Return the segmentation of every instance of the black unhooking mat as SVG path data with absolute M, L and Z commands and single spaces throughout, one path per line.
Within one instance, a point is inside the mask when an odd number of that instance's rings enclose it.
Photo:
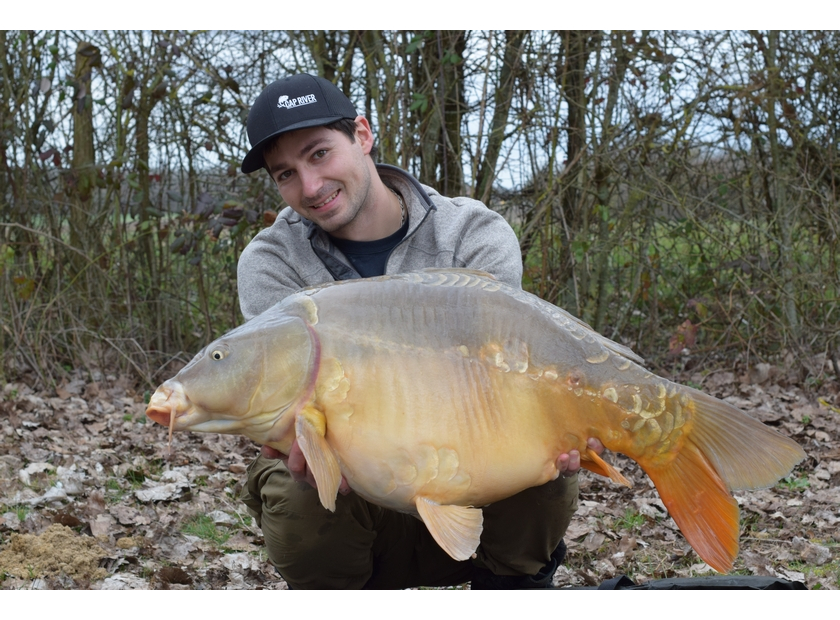
M 603 582 L 598 586 L 577 589 L 618 590 L 808 590 L 803 583 L 773 577 L 755 576 L 717 576 L 686 578 L 674 578 L 650 581 L 637 584 L 625 575 L 621 575 Z

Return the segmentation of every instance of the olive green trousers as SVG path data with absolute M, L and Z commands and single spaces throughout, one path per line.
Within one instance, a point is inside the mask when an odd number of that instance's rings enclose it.
M 484 527 L 474 560 L 456 561 L 441 550 L 420 519 L 371 504 L 353 493 L 337 496 L 335 513 L 325 509 L 319 502 L 317 490 L 307 484 L 294 481 L 283 462 L 260 455 L 248 468 L 248 480 L 241 497 L 262 530 L 269 559 L 292 589 L 401 589 L 420 586 L 437 587 L 462 584 L 470 580 L 474 566 L 486 568 L 498 575 L 536 575 L 550 560 L 550 555 L 559 544 L 577 507 L 578 476 L 556 480 L 484 507 Z

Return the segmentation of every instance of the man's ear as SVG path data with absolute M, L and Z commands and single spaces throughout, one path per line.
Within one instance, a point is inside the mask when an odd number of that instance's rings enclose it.
M 374 144 L 374 139 L 371 128 L 367 119 L 363 116 L 357 116 L 355 120 L 356 129 L 355 134 L 356 139 L 359 143 L 365 155 L 369 154 Z

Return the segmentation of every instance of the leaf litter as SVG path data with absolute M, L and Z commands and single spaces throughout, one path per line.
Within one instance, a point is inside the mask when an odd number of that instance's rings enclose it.
M 97 376 L 98 382 L 79 371 L 55 389 L 37 392 L 22 382 L 5 384 L 0 399 L 0 589 L 286 589 L 287 585 L 268 562 L 261 533 L 238 498 L 248 465 L 260 449 L 244 437 L 194 433 L 176 433 L 169 447 L 169 429 L 146 420 L 143 394 L 128 377 Z M 785 379 L 784 371 L 763 369 L 738 376 L 729 371 L 678 377 L 726 400 L 799 442 L 809 456 L 790 476 L 772 488 L 736 494 L 742 512 L 741 549 L 733 573 L 772 576 L 804 582 L 810 588 L 840 590 L 840 386 L 829 381 L 814 392 Z M 632 491 L 585 471 L 580 478 L 580 506 L 566 534 L 568 557 L 555 576 L 555 587 L 593 586 L 623 573 L 636 581 L 715 574 L 686 543 L 649 481 L 637 465 L 621 455 L 610 454 L 609 459 L 636 485 Z

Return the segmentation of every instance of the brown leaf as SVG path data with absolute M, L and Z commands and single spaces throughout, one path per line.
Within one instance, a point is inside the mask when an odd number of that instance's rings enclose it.
M 583 542 L 583 546 L 587 551 L 594 552 L 598 550 L 603 544 L 607 536 L 599 532 L 590 532 L 586 538 Z
M 155 577 L 163 583 L 174 584 L 188 585 L 192 584 L 192 578 L 182 569 L 178 567 L 163 567 L 156 572 Z
M 699 326 L 692 324 L 691 320 L 686 320 L 678 327 L 676 331 L 669 340 L 669 346 L 668 357 L 678 357 L 684 349 L 690 349 L 695 346 L 697 334 Z
M 637 545 L 637 540 L 635 537 L 628 535 L 624 535 L 619 542 L 619 551 L 626 554 L 631 551 L 635 549 Z
M 106 538 L 115 522 L 112 516 L 108 514 L 99 514 L 89 523 L 92 535 L 95 537 L 105 536 Z

